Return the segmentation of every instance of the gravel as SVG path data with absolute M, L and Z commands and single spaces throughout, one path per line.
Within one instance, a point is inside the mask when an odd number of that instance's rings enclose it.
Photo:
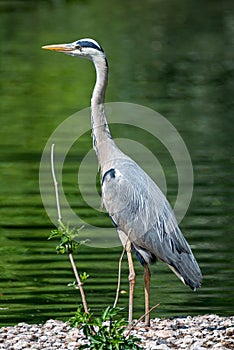
M 138 323 L 130 333 L 141 339 L 141 345 L 142 349 L 153 350 L 168 350 L 172 349 L 187 350 L 196 350 L 215 349 L 223 350 L 234 349 L 234 317 L 222 317 L 215 315 L 199 316 L 182 318 L 180 317 L 169 319 L 161 319 L 157 318 L 151 320 L 151 327 L 145 328 L 143 323 Z M 29 350 L 33 349 L 42 350 L 72 350 L 79 349 L 80 345 L 88 342 L 81 331 L 76 328 L 72 328 L 67 324 L 61 321 L 55 320 L 49 320 L 43 324 L 32 324 L 20 323 L 15 326 L 4 327 L 0 328 L 0 349 L 15 350 Z

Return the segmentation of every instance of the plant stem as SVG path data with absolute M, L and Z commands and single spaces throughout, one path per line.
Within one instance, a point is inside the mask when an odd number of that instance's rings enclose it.
M 113 308 L 116 308 L 118 300 L 120 288 L 121 276 L 121 271 L 122 261 L 125 251 L 125 247 L 124 247 L 119 260 L 118 275 L 118 279 L 116 293 L 115 302 L 114 300 Z
M 121 270 L 123 257 L 125 253 L 127 244 L 128 244 L 129 240 L 130 232 L 127 237 L 127 239 L 123 248 L 123 250 L 119 259 L 118 274 L 118 279 L 116 293 L 115 301 L 114 302 L 113 307 L 114 309 L 117 305 L 118 300 L 119 296 L 120 287 L 121 279 Z
M 52 176 L 54 184 L 56 200 L 57 211 L 58 215 L 58 222 L 61 223 L 62 221 L 61 211 L 60 204 L 59 195 L 58 184 L 55 173 L 54 164 L 54 144 L 52 144 L 51 149 L 51 166 Z
M 85 294 L 83 289 L 83 285 L 81 281 L 75 264 L 72 253 L 70 251 L 68 254 L 73 270 L 75 276 L 80 292 L 84 309 L 85 313 L 89 313 L 86 300 Z
M 58 183 L 56 177 L 54 166 L 54 144 L 52 144 L 51 149 L 51 167 L 52 175 L 55 191 L 56 198 L 56 202 L 58 217 L 58 222 L 60 226 L 62 224 L 62 220 L 60 203 L 59 194 Z M 85 295 L 82 283 L 79 276 L 73 257 L 72 252 L 70 252 L 67 248 L 69 258 L 71 263 L 76 280 L 79 288 L 85 313 L 89 314 Z
M 128 337 L 130 333 L 135 326 L 148 314 L 160 305 L 159 303 L 150 308 L 150 310 L 141 316 L 136 322 L 136 323 L 131 326 L 127 334 L 126 333 L 126 337 Z

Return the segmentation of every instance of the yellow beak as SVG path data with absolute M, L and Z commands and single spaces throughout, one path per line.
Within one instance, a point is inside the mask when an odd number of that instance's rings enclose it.
M 72 51 L 74 50 L 74 46 L 73 48 L 72 44 L 57 44 L 53 45 L 50 45 L 42 46 L 42 49 L 51 50 L 59 52 L 67 52 Z

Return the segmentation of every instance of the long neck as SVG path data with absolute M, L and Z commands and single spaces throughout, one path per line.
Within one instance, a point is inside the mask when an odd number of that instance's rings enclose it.
M 102 159 L 102 154 L 101 149 L 103 149 L 104 143 L 108 142 L 113 142 L 109 129 L 106 118 L 104 105 L 105 93 L 108 81 L 108 66 L 105 55 L 96 57 L 93 61 L 96 71 L 96 83 L 93 92 L 91 102 L 91 121 L 92 127 L 93 147 L 95 151 L 98 158 L 99 164 L 101 164 Z

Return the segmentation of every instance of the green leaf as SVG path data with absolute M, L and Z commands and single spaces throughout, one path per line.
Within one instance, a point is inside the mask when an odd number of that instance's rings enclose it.
M 52 230 L 49 237 L 48 238 L 49 241 L 51 239 L 59 236 L 59 231 L 57 230 Z
M 85 272 L 84 272 L 80 274 L 80 278 L 83 283 L 91 276 Z
M 109 306 L 103 310 L 101 318 L 97 317 L 93 318 L 93 314 L 85 314 L 81 305 L 77 310 L 77 311 L 74 317 L 70 319 L 70 323 L 81 328 L 84 334 L 89 341 L 90 342 L 89 346 L 83 345 L 80 349 L 102 350 L 123 350 L 121 349 L 130 350 L 138 350 L 142 348 L 136 343 L 140 340 L 130 335 L 126 338 L 124 335 L 124 331 L 126 330 L 127 324 L 126 320 L 122 318 L 120 319 L 112 319 L 123 309 L 119 308 L 113 308 Z M 105 323 L 109 320 L 108 324 Z

